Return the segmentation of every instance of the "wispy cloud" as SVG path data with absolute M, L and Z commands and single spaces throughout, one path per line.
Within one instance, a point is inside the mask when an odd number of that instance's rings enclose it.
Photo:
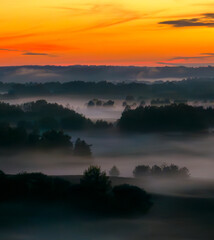
M 122 24 L 136 20 L 140 19 L 137 17 L 132 17 L 130 18 L 123 19 L 119 20 L 121 19 L 116 20 L 108 21 L 97 24 L 84 28 L 74 31 L 71 32 L 82 32 L 92 30 L 105 28 L 114 26 Z
M 69 11 L 72 15 L 73 16 L 80 15 L 80 16 L 91 15 L 95 16 L 96 15 L 99 20 L 99 23 L 95 23 L 91 22 L 90 24 L 90 16 L 89 17 L 89 26 L 81 28 L 76 30 L 70 31 L 75 33 L 78 32 L 82 32 L 96 29 L 100 29 L 114 26 L 127 23 L 133 21 L 142 19 L 142 18 L 148 14 L 144 14 L 138 12 L 138 11 L 126 9 L 121 6 L 122 5 L 116 4 L 86 4 L 82 5 L 79 5 L 71 7 L 66 7 L 61 6 L 57 7 L 54 7 L 55 9 L 60 10 Z
M 12 49 L 4 48 L 0 48 L 0 51 L 3 51 L 16 52 L 20 50 Z
M 156 62 L 157 64 L 164 65 L 177 66 L 181 65 L 181 64 L 169 62 Z
M 34 33 L 31 33 L 27 34 L 20 34 L 14 35 L 2 36 L 0 37 L 0 41 L 17 40 L 15 39 L 18 39 L 25 38 L 37 36 L 39 34 Z
M 45 53 L 31 52 L 23 52 L 22 55 L 27 56 L 46 56 L 53 57 L 57 57 L 57 55 L 53 54 Z
M 41 56 L 46 56 L 50 55 L 46 53 L 42 53 L 30 52 L 26 52 L 22 53 L 22 55 L 31 56 L 38 56 L 36 55 Z
M 201 53 L 200 55 L 196 56 L 183 56 L 175 57 L 167 60 L 170 60 L 168 61 L 181 60 L 186 60 L 197 59 L 201 59 L 212 58 L 214 57 L 214 53 Z
M 197 56 L 180 56 L 171 58 L 164 61 L 155 62 L 158 64 L 165 65 L 171 65 L 173 66 L 189 64 L 195 64 L 192 62 L 196 62 L 193 60 L 203 60 L 214 59 L 214 53 L 202 53 Z M 196 63 L 199 64 L 200 66 L 200 63 Z M 205 64 L 207 63 L 202 63 Z M 190 61 L 191 60 L 193 61 Z
M 35 52 L 31 52 L 24 50 L 13 49 L 5 48 L 0 48 L 0 51 L 16 52 L 20 52 L 22 54 L 20 55 L 29 56 L 43 56 L 56 57 L 57 55 L 47 53 Z
M 165 21 L 159 22 L 159 24 L 166 25 L 170 25 L 176 28 L 187 27 L 214 27 L 214 13 L 203 13 L 205 14 L 201 14 L 199 17 L 187 19 L 181 19 Z

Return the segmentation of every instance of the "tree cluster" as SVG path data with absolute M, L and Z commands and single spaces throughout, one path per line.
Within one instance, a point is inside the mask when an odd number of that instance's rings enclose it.
M 184 178 L 188 178 L 190 175 L 189 170 L 185 167 L 180 168 L 176 165 L 173 164 L 169 165 L 163 164 L 162 166 L 154 165 L 151 167 L 147 165 L 142 165 L 136 166 L 136 167 L 133 172 L 134 177 L 143 177 L 147 176 L 164 177 L 169 177 Z
M 123 112 L 121 117 L 118 122 L 118 127 L 123 130 L 139 131 L 143 132 L 150 131 L 189 131 L 204 130 L 214 126 L 214 109 L 211 108 L 195 107 L 184 104 L 174 104 L 167 106 L 162 106 L 158 107 L 154 106 L 139 107 L 135 109 L 127 109 Z
M 149 194 L 148 194 L 143 190 L 137 187 L 129 185 L 121 185 L 112 187 L 111 182 L 104 172 L 102 172 L 100 168 L 95 166 L 90 166 L 84 173 L 79 184 L 73 184 L 58 177 L 52 177 L 39 173 L 23 173 L 15 175 L 8 175 L 0 171 L 0 188 L 1 190 L 0 201 L 10 200 L 14 201 L 19 200 L 47 201 L 52 204 L 55 201 L 60 201 L 68 203 L 74 208 L 84 212 L 90 212 L 98 214 L 114 216 L 123 215 L 139 215 L 144 214 L 149 210 L 152 205 Z
M 64 107 L 58 104 L 49 103 L 44 100 L 37 100 L 39 101 L 26 103 L 22 105 L 11 105 L 6 103 L 0 102 L 0 121 L 8 122 L 14 125 L 20 126 L 30 130 L 35 128 L 43 130 L 61 129 L 68 130 L 75 130 L 90 129 L 103 128 L 101 127 L 108 128 L 113 126 L 105 121 L 98 121 L 94 123 L 89 119 L 78 113 L 73 110 Z
M 93 107 L 97 106 L 98 107 L 102 106 L 107 107 L 113 107 L 114 105 L 114 101 L 110 100 L 106 101 L 107 102 L 97 99 L 92 99 L 94 100 L 90 100 L 87 104 L 88 107 Z
M 47 150 L 47 149 L 51 150 L 58 149 L 67 149 L 73 154 L 77 156 L 84 156 L 91 157 L 92 155 L 91 149 L 91 145 L 87 144 L 84 140 L 80 140 L 79 138 L 73 143 L 70 136 L 61 131 L 52 130 L 46 131 L 41 134 L 35 131 L 29 133 L 23 128 L 19 127 L 13 128 L 8 125 L 6 126 L 0 126 L 0 148 L 3 149 L 11 149 L 9 150 L 16 149 L 21 150 L 29 148 L 30 149 L 43 149 Z

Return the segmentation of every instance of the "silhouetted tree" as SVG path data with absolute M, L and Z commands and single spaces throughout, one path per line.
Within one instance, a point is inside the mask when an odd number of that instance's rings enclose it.
M 133 174 L 136 177 L 152 176 L 165 177 L 171 177 L 186 178 L 190 176 L 189 170 L 186 167 L 180 168 L 176 165 L 172 164 L 171 165 L 163 164 L 161 167 L 156 165 L 154 165 L 150 168 L 149 166 L 142 165 L 138 166 L 134 169 Z
M 32 147 L 34 147 L 39 146 L 40 140 L 40 136 L 38 131 L 36 130 L 32 131 L 30 134 L 29 132 L 28 139 L 28 145 Z
M 87 157 L 91 157 L 92 155 L 91 151 L 91 147 L 92 145 L 87 144 L 85 141 L 78 138 L 75 143 L 74 148 L 74 154 L 78 156 Z
M 115 166 L 114 166 L 110 169 L 109 174 L 111 176 L 118 177 L 120 174 L 119 169 Z
M 55 130 L 59 128 L 59 124 L 57 120 L 53 117 L 45 117 L 41 118 L 38 122 L 38 125 L 40 129 L 51 130 L 55 129 Z
M 128 101 L 134 101 L 135 99 L 133 96 L 129 95 L 127 96 L 126 96 L 125 100 Z
M 94 125 L 95 128 L 98 129 L 105 129 L 113 127 L 113 124 L 111 123 L 109 123 L 105 121 L 101 120 L 97 120 Z
M 44 132 L 41 137 L 40 145 L 43 147 L 68 147 L 72 148 L 73 146 L 71 140 L 70 142 L 71 137 L 70 136 L 63 133 L 63 131 L 58 131 L 52 130 L 50 131 Z
M 95 104 L 93 100 L 90 100 L 87 104 L 88 107 L 92 107 L 96 105 Z
M 160 176 L 162 174 L 162 170 L 161 167 L 160 167 L 156 165 L 155 165 L 153 166 L 152 166 L 151 170 L 151 174 L 156 176 Z
M 90 166 L 84 173 L 82 178 L 80 180 L 80 185 L 84 187 L 91 190 L 92 191 L 96 191 L 104 193 L 107 193 L 111 188 L 111 182 L 109 179 L 109 178 L 104 171 L 101 171 L 100 167 L 94 166 Z
M 148 176 L 150 173 L 150 168 L 149 166 L 141 165 L 139 166 L 138 166 L 134 169 L 133 174 L 135 177 Z
M 110 100 L 109 100 L 103 104 L 103 106 L 112 107 L 114 105 L 114 101 Z
M 1 169 L 0 171 L 0 178 L 4 176 L 5 176 L 5 174 Z
M 211 127 L 209 126 L 214 126 L 214 109 L 205 109 L 202 107 L 194 107 L 183 104 L 175 105 L 177 104 L 171 104 L 173 105 L 157 107 L 153 106 L 139 107 L 133 110 L 126 108 L 122 114 L 121 118 L 119 119 L 118 124 L 119 128 L 123 130 L 140 131 L 144 132 L 149 131 L 194 131 L 201 130 Z

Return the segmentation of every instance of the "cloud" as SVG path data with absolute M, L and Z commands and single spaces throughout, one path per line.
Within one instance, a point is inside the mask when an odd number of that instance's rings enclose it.
M 132 21 L 140 19 L 137 17 L 133 17 L 131 18 L 114 20 L 106 22 L 100 23 L 96 25 L 93 25 L 89 27 L 81 29 L 74 31 L 72 32 L 82 32 L 96 29 L 100 29 L 114 26 L 126 23 Z
M 214 56 L 214 53 L 201 53 L 201 55 L 203 55 Z
M 182 65 L 181 64 L 169 62 L 156 62 L 157 64 L 164 65 L 178 66 Z
M 199 66 L 201 64 L 207 65 L 209 63 L 197 63 L 189 61 L 187 60 L 197 60 L 212 59 L 214 58 L 214 53 L 201 53 L 197 56 L 180 56 L 171 58 L 164 61 L 155 62 L 158 64 L 165 65 L 179 66 L 184 65 L 194 65 L 194 64 Z M 210 63 L 209 64 L 210 66 Z
M 93 22 L 90 26 L 86 27 L 72 31 L 72 32 L 76 33 L 77 32 L 82 32 L 96 29 L 100 29 L 114 26 L 141 19 L 145 16 L 147 16 L 147 15 L 137 12 L 137 11 L 125 9 L 118 4 L 85 4 L 83 5 L 77 5 L 77 7 L 73 6 L 74 7 L 54 7 L 55 9 L 68 11 L 71 12 L 72 16 L 78 15 L 82 16 L 87 15 L 95 15 L 100 19 L 98 23 L 94 24 Z
M 184 60 L 199 59 L 203 59 L 210 58 L 214 57 L 214 53 L 202 53 L 198 56 L 182 56 L 176 57 L 169 59 L 167 60 L 169 61 L 180 60 Z
M 214 13 L 205 13 L 196 18 L 185 19 L 181 19 L 166 21 L 159 22 L 159 24 L 166 25 L 170 25 L 176 28 L 187 27 L 214 27 Z
M 57 57 L 57 55 L 47 53 L 35 52 L 30 52 L 23 50 L 12 49 L 6 48 L 0 48 L 0 51 L 4 51 L 15 52 L 19 52 L 22 54 L 20 55 L 29 56 L 46 56 L 53 57 Z
M 39 34 L 35 34 L 31 33 L 32 34 L 21 34 L 17 35 L 5 36 L 0 37 L 0 41 L 6 41 L 18 39 L 32 37 L 36 36 Z
M 23 53 L 22 54 L 22 55 L 31 56 L 47 56 L 50 55 L 46 53 L 42 53 L 30 52 L 25 52 Z
M 0 51 L 5 51 L 14 52 L 15 51 L 16 52 L 20 50 L 13 49 L 1 48 L 0 47 Z

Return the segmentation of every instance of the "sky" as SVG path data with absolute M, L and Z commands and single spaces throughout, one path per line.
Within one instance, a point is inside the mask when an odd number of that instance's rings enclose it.
M 153 66 L 175 66 L 179 65 L 192 66 L 201 66 L 214 65 L 214 0 L 151 0 L 147 1 L 139 0 L 26 0 L 1 0 L 0 15 L 0 66 L 25 65 L 72 65 L 76 64 L 89 65 L 124 65 Z

